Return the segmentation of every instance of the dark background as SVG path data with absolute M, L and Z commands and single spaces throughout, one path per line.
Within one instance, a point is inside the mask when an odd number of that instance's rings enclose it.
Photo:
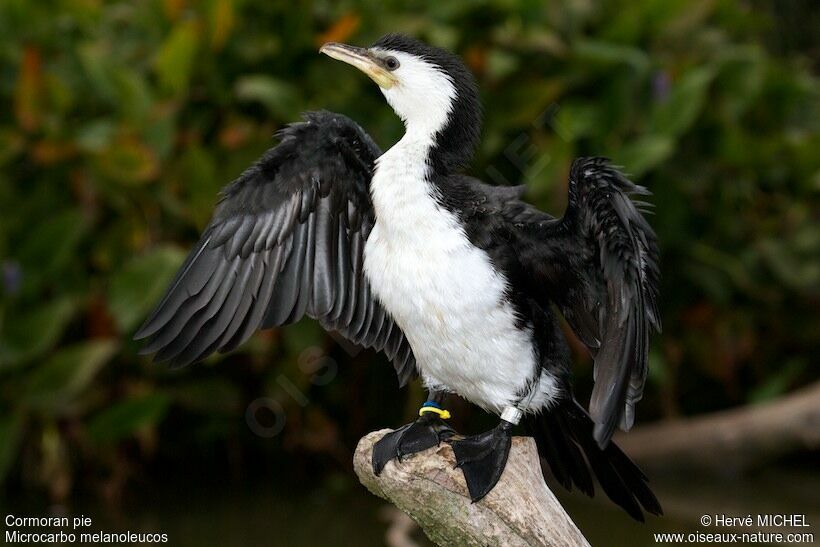
M 176 372 L 143 359 L 131 338 L 210 217 L 219 190 L 271 144 L 273 132 L 309 109 L 325 108 L 347 114 L 363 125 L 384 149 L 399 138 L 403 128 L 373 83 L 356 70 L 317 54 L 318 46 L 330 40 L 366 45 L 388 31 L 403 31 L 460 53 L 479 79 L 486 112 L 482 143 L 471 173 L 492 183 L 529 185 L 528 200 L 559 216 L 564 206 L 569 162 L 578 155 L 608 155 L 655 194 L 656 214 L 650 219 L 661 241 L 663 334 L 653 338 L 648 392 L 639 408 L 638 426 L 778 400 L 818 380 L 818 290 L 820 286 L 818 30 L 820 18 L 815 2 L 700 0 L 434 2 L 404 8 L 405 2 L 281 2 L 266 0 L 147 0 L 142 2 L 90 0 L 4 0 L 0 5 L 0 480 L 4 514 L 90 513 L 99 529 L 168 530 L 173 544 L 383 544 L 381 503 L 364 492 L 352 474 L 351 454 L 363 433 L 409 421 L 424 396 L 419 384 L 401 392 L 385 358 L 340 344 L 311 321 L 259 334 L 234 353 Z M 697 529 L 696 508 L 761 510 L 752 500 L 764 499 L 776 510 L 808 511 L 817 491 L 816 452 L 797 449 L 737 470 L 715 465 L 693 472 L 659 471 L 653 476 L 670 516 L 641 528 L 607 505 L 566 497 L 569 510 L 596 545 L 643 541 L 651 531 Z M 578 395 L 586 401 L 591 383 L 591 359 L 574 344 L 575 375 Z M 469 433 L 486 427 L 480 412 L 454 400 L 455 425 Z

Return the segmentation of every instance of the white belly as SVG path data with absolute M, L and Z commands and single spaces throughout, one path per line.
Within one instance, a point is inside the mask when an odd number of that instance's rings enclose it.
M 402 329 L 411 345 L 423 380 L 427 387 L 455 392 L 485 409 L 500 412 L 504 407 L 518 402 L 527 383 L 533 379 L 537 365 L 530 331 L 516 328 L 515 312 L 503 297 L 507 281 L 493 268 L 486 253 L 471 244 L 452 213 L 441 207 L 430 194 L 430 185 L 409 166 L 390 163 L 390 150 L 380 161 L 372 185 L 377 221 L 365 245 L 365 273 L 378 299 Z M 544 406 L 551 386 L 541 385 L 526 406 L 533 409 Z

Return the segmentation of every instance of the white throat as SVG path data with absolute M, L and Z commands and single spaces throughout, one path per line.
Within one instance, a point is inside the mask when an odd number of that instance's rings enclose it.
M 428 160 L 430 150 L 434 143 L 435 132 L 419 130 L 412 131 L 408 130 L 403 138 L 376 160 L 375 170 L 370 186 L 370 190 L 378 229 L 390 233 L 405 232 L 409 234 L 416 226 L 429 224 L 431 214 L 436 214 L 437 204 L 434 186 L 430 180 L 431 170 Z

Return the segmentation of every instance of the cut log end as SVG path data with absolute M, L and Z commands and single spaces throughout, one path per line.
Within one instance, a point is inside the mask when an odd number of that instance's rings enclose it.
M 367 435 L 360 440 L 354 456 L 354 467 L 360 481 L 374 494 L 389 501 L 413 518 L 432 541 L 440 545 L 484 546 L 488 545 L 576 547 L 589 545 L 544 481 L 534 441 L 530 438 L 514 437 L 507 465 L 499 482 L 485 498 L 476 503 L 471 503 L 461 471 L 455 467 L 455 456 L 447 443 L 401 460 L 392 460 L 377 478 L 373 473 L 371 459 L 373 444 L 390 430 L 381 430 Z

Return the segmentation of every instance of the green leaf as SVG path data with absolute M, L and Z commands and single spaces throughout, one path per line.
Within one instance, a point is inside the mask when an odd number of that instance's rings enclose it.
M 644 73 L 649 69 L 650 63 L 648 55 L 643 51 L 634 47 L 602 41 L 585 39 L 576 41 L 572 47 L 578 62 L 605 65 L 611 65 L 626 64 L 639 73 Z
M 42 219 L 34 224 L 34 228 L 20 246 L 17 256 L 23 267 L 24 281 L 24 292 L 33 291 L 59 271 L 76 256 L 75 252 L 87 229 L 87 224 L 84 216 L 78 209 L 69 209 L 50 217 Z
M 116 131 L 116 126 L 110 119 L 96 119 L 79 127 L 75 137 L 75 141 L 80 149 L 85 152 L 100 152 L 110 145 Z
M 162 106 L 156 109 L 147 119 L 143 120 L 144 126 L 142 133 L 142 139 L 156 154 L 159 159 L 166 160 L 173 150 L 175 143 L 177 126 L 175 117 L 176 113 L 173 109 Z
M 153 426 L 162 420 L 166 413 L 171 401 L 168 395 L 160 393 L 155 393 L 136 397 L 119 402 L 95 416 L 88 425 L 88 434 L 94 441 L 111 443 L 133 435 L 140 430 Z
M 723 249 L 719 249 L 704 242 L 696 242 L 690 245 L 691 264 L 700 264 L 724 275 L 731 280 L 733 286 L 742 289 L 751 294 L 760 293 L 759 289 L 750 273 L 748 266 L 743 262 L 742 258 Z
M 797 359 L 793 359 L 783 365 L 766 381 L 749 392 L 748 399 L 750 403 L 757 404 L 772 400 L 783 394 L 795 383 L 805 370 L 806 366 L 804 361 Z
M 159 172 L 159 162 L 153 150 L 143 142 L 135 138 L 120 138 L 96 156 L 96 164 L 101 174 L 112 180 L 125 185 L 137 185 L 145 183 L 156 177 Z
M 12 321 L 6 322 L 0 340 L 0 369 L 29 361 L 43 354 L 54 346 L 76 311 L 77 303 L 73 298 L 64 297 L 45 304 L 31 308 L 27 308 Z
M 86 42 L 77 46 L 77 55 L 85 77 L 90 84 L 89 87 L 97 97 L 113 104 L 116 100 L 116 89 L 111 74 L 111 52 L 108 45 L 103 43 Z
M 23 420 L 21 415 L 17 414 L 13 414 L 0 419 L 0 484 L 3 483 L 18 453 L 20 442 L 22 438 L 23 426 Z
M 224 379 L 217 378 L 194 381 L 187 381 L 174 388 L 172 394 L 177 405 L 186 409 L 212 415 L 235 415 L 242 407 L 241 403 L 242 399 L 239 390 L 236 385 Z
M 723 110 L 733 121 L 737 121 L 759 98 L 765 79 L 767 65 L 765 55 L 758 46 L 746 46 L 729 48 L 722 53 L 720 60 L 720 72 L 717 76 L 715 85 L 719 91 L 718 97 L 722 103 Z
M 113 82 L 116 87 L 118 107 L 125 118 L 138 123 L 142 121 L 148 113 L 152 103 L 152 97 L 144 79 L 135 71 L 125 66 L 120 66 L 113 72 L 112 77 Z
M 273 114 L 286 120 L 297 114 L 300 109 L 298 93 L 293 85 L 267 75 L 257 74 L 241 78 L 236 84 L 235 91 L 238 98 L 247 101 L 257 101 L 261 103 Z
M 111 277 L 108 298 L 109 309 L 121 330 L 128 331 L 134 328 L 139 321 L 143 319 L 160 298 L 186 256 L 181 250 L 167 246 L 157 248 L 144 255 L 133 258 L 118 272 Z
M 487 73 L 490 78 L 494 80 L 500 80 L 511 75 L 519 68 L 520 60 L 519 58 L 506 52 L 502 49 L 492 48 L 487 56 Z
M 666 100 L 658 105 L 653 112 L 651 120 L 652 132 L 657 134 L 669 136 L 679 136 L 689 129 L 702 111 L 709 86 L 715 75 L 715 71 L 710 67 L 701 67 L 688 71 L 672 89 Z
M 820 235 L 815 228 L 807 227 L 790 237 L 780 233 L 778 238 L 766 238 L 758 242 L 760 256 L 783 286 L 808 293 L 820 285 L 820 261 L 809 258 L 820 256 Z M 805 241 L 805 248 L 801 249 L 796 238 L 802 234 Z
M 83 342 L 62 350 L 32 371 L 25 385 L 22 400 L 29 405 L 50 411 L 57 412 L 88 387 L 97 373 L 110 359 L 117 349 L 117 343 L 111 340 L 94 340 L 87 342 Z
M 25 149 L 25 140 L 19 132 L 10 128 L 4 127 L 0 129 L 0 166 L 3 165 Z
M 186 21 L 177 25 L 161 46 L 156 61 L 156 70 L 161 84 L 164 89 L 175 94 L 181 94 L 188 86 L 193 69 L 194 60 L 197 52 L 199 39 L 198 27 L 194 21 Z
M 667 159 L 674 151 L 674 141 L 670 137 L 650 134 L 625 145 L 613 154 L 616 164 L 622 165 L 627 173 L 631 176 L 637 178 Z
M 594 104 L 586 103 L 571 103 L 561 104 L 556 112 L 552 127 L 559 136 L 564 140 L 573 141 L 583 137 L 594 135 L 600 124 L 601 114 L 599 110 Z
M 671 374 L 669 365 L 661 352 L 655 349 L 651 349 L 649 353 L 649 361 L 648 374 L 652 382 L 662 385 L 669 385 L 671 382 Z
M 178 175 L 181 180 L 189 181 L 185 186 L 185 201 L 189 206 L 190 213 L 197 226 L 204 226 L 213 214 L 213 210 L 220 188 L 224 181 L 217 176 L 217 163 L 213 154 L 199 145 L 193 145 L 181 156 L 178 167 Z

